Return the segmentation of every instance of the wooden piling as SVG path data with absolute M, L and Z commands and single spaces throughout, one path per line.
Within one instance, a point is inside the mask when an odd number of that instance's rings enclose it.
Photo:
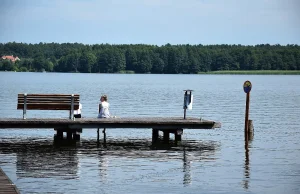
M 100 139 L 99 131 L 99 127 L 97 130 L 97 143 L 99 143 L 99 137 Z
M 159 134 L 159 130 L 158 129 L 154 129 L 153 127 L 152 132 L 152 143 L 154 143 L 158 141 Z
M 104 128 L 102 132 L 103 132 L 103 144 L 105 148 L 106 146 L 106 128 Z
M 176 131 L 175 129 L 174 135 L 175 137 L 175 141 L 181 141 L 182 139 L 183 130 L 182 129 L 178 129 Z
M 182 140 L 181 135 L 177 135 L 175 132 L 175 141 L 181 141 Z
M 59 139 L 63 139 L 63 130 L 59 129 L 57 129 L 57 133 L 56 137 Z
M 169 143 L 170 136 L 170 132 L 168 131 L 163 131 L 163 139 L 164 143 Z
M 72 140 L 73 136 L 72 137 L 72 132 L 70 131 L 65 132 L 67 133 L 67 138 L 68 140 Z
M 80 139 L 80 134 L 74 133 L 73 134 L 73 139 L 77 141 L 81 140 Z

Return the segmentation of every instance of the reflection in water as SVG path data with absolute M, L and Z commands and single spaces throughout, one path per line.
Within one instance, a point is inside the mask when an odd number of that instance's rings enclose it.
M 72 179 L 77 178 L 78 160 L 76 147 L 72 146 L 70 147 L 56 146 L 55 147 L 51 141 L 36 141 L 32 138 L 31 140 L 21 141 L 16 140 L 12 142 L 0 142 L 0 153 L 16 153 L 16 173 L 19 178 L 28 177 L 37 178 L 41 178 L 60 177 L 64 179 Z
M 101 179 L 101 182 L 103 182 L 107 180 L 108 173 L 107 172 L 109 166 L 109 162 L 107 158 L 105 157 L 105 153 L 101 151 L 98 155 L 99 161 L 99 175 Z
M 244 173 L 244 178 L 243 185 L 244 189 L 248 190 L 249 188 L 250 171 L 249 150 L 249 143 L 251 143 L 251 142 L 253 138 L 254 137 L 249 138 L 245 139 L 245 156 Z
M 169 144 L 158 142 L 154 144 L 150 141 L 142 139 L 138 140 L 128 140 L 124 141 L 120 140 L 111 140 L 108 142 L 102 144 L 102 150 L 98 153 L 99 161 L 99 167 L 101 180 L 105 181 L 107 177 L 107 173 L 109 162 L 106 156 L 114 156 L 130 158 L 157 158 L 158 160 L 162 160 L 179 159 L 183 161 L 183 185 L 186 186 L 190 185 L 192 181 L 191 172 L 191 165 L 192 161 L 209 160 L 215 160 L 211 156 L 214 152 L 218 146 L 215 142 L 202 142 L 190 140 L 191 141 L 184 141 L 179 145 L 174 141 L 171 140 Z M 177 168 L 173 169 L 166 169 L 161 172 L 157 172 L 130 178 L 130 180 L 125 181 L 126 183 L 138 181 L 145 178 L 149 179 L 153 178 L 157 178 L 173 171 L 177 171 L 180 169 Z M 87 147 L 93 147 L 94 145 L 93 140 L 88 142 L 83 142 L 82 144 Z M 179 154 L 174 154 L 174 152 L 177 153 L 179 152 Z M 182 155 L 179 155 L 181 151 Z
M 110 139 L 105 145 L 101 145 L 95 140 L 83 140 L 79 143 L 64 141 L 60 142 L 48 140 L 23 139 L 19 140 L 0 140 L 0 153 L 9 154 L 16 153 L 16 160 L 17 174 L 18 178 L 30 177 L 33 178 L 46 178 L 73 179 L 80 178 L 78 173 L 79 157 L 93 157 L 98 158 L 99 175 L 102 182 L 107 181 L 109 164 L 110 156 L 118 157 L 133 158 L 135 159 L 146 158 L 156 159 L 160 161 L 183 160 L 183 185 L 188 186 L 192 181 L 190 164 L 191 165 L 192 161 L 209 160 L 215 159 L 212 156 L 219 146 L 214 142 L 207 141 L 205 142 L 189 140 L 190 141 L 184 141 L 179 145 L 172 141 L 168 145 L 159 143 L 152 145 L 152 140 L 146 139 L 124 140 Z M 147 179 L 163 176 L 169 169 L 163 170 L 165 171 L 144 175 L 138 175 L 138 177 L 131 177 L 131 179 L 126 181 L 132 182 L 139 181 L 143 178 L 147 177 Z M 178 167 L 174 170 L 178 171 Z
M 183 169 L 184 175 L 183 184 L 186 186 L 190 184 L 191 182 L 190 164 L 190 162 L 187 157 L 185 149 L 183 151 Z

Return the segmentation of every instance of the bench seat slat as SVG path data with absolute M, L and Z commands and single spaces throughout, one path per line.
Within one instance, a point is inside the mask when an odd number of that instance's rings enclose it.
M 27 110 L 69 110 L 71 109 L 71 105 L 69 104 L 57 104 L 51 103 L 53 104 L 27 104 Z M 24 108 L 24 104 L 18 104 L 17 109 L 22 109 Z M 77 104 L 78 105 L 74 105 L 74 110 L 75 110 L 79 109 L 79 105 Z
M 26 103 L 28 105 L 66 105 L 71 106 L 71 103 L 67 103 L 55 102 L 45 102 L 47 103 L 41 102 L 29 102 L 31 103 Z M 74 105 L 79 105 L 79 102 L 75 102 L 77 103 L 74 103 Z M 20 105 L 25 104 L 23 103 L 18 103 L 18 105 Z
M 65 100 L 69 100 L 72 98 L 70 97 L 26 97 L 26 99 L 41 99 L 39 100 L 48 99 L 58 99 Z M 24 98 L 25 97 L 22 97 L 18 98 L 18 100 L 23 100 Z M 75 100 L 78 100 L 80 98 L 78 97 L 74 97 Z
M 71 103 L 71 100 L 54 100 L 46 99 L 48 100 L 44 99 L 46 100 L 26 100 L 26 103 L 38 103 L 36 102 L 40 103 L 38 102 L 43 103 L 53 102 L 58 103 Z M 24 103 L 24 100 L 19 100 L 18 103 Z M 79 100 L 74 100 L 74 103 L 79 103 Z
M 29 110 L 71 110 L 71 104 L 72 100 L 71 99 L 72 95 L 70 94 L 27 94 L 26 97 L 26 109 Z M 24 102 L 25 102 L 24 98 L 24 94 L 18 94 L 18 100 L 17 109 L 24 109 Z M 74 105 L 73 107 L 75 111 L 76 110 L 80 108 L 79 107 L 80 95 L 76 94 L 75 93 L 73 99 Z
M 33 96 L 29 95 L 29 97 L 27 94 L 27 98 L 71 98 L 71 95 L 67 96 Z M 21 98 L 24 98 L 23 94 L 22 96 L 18 96 L 19 100 Z M 81 96 L 74 96 L 74 98 L 78 98 Z
M 30 97 L 33 96 L 37 96 L 42 97 L 47 96 L 45 97 L 50 96 L 61 96 L 59 97 L 71 96 L 71 94 L 28 94 L 26 95 Z M 24 94 L 18 94 L 18 97 L 20 97 L 24 96 Z M 78 94 L 74 94 L 74 96 L 81 96 Z

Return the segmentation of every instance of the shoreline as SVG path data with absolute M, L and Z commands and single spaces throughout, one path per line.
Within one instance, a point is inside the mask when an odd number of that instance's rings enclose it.
M 253 70 L 237 71 L 231 70 L 233 71 L 228 70 L 230 71 L 219 71 L 201 72 L 197 73 L 200 74 L 208 74 L 213 75 L 211 74 L 224 75 L 300 75 L 300 70 Z

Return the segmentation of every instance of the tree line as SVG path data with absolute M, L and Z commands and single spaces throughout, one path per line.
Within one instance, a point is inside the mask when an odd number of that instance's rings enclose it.
M 14 62 L 7 60 L 0 60 L 0 70 L 5 71 L 37 71 L 60 72 L 108 73 L 126 72 L 168 74 L 195 74 L 201 72 L 228 70 L 300 70 L 300 46 L 296 45 L 275 45 L 263 44 L 251 46 L 237 45 L 191 45 L 187 44 L 183 45 L 173 45 L 167 44 L 162 46 L 138 44 L 121 45 L 101 44 L 97 44 L 91 45 L 75 43 L 47 43 L 31 44 L 11 42 L 7 43 L 0 43 L 0 55 L 10 55 L 17 56 L 22 60 Z

